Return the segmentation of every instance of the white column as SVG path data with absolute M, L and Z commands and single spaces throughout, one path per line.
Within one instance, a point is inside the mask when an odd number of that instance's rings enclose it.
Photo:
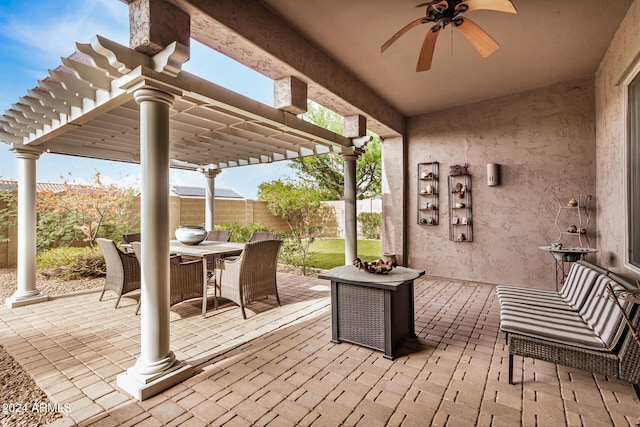
M 177 360 L 170 348 L 169 276 L 169 110 L 174 100 L 172 95 L 152 89 L 139 89 L 134 93 L 135 100 L 140 106 L 140 141 L 142 181 L 141 202 L 141 225 L 142 245 L 141 274 L 141 347 L 140 356 L 135 365 L 117 377 L 117 385 L 139 400 L 144 400 L 192 376 L 192 367 Z
M 48 297 L 40 293 L 36 286 L 36 227 L 37 223 L 36 208 L 36 162 L 42 151 L 28 147 L 19 147 L 13 146 L 12 149 L 16 154 L 18 162 L 18 192 L 17 215 L 18 222 L 17 237 L 17 291 L 5 301 L 5 305 L 11 308 L 46 301 Z
M 213 231 L 215 223 L 215 177 L 222 171 L 218 169 L 207 169 L 202 172 L 207 182 L 205 204 L 206 202 L 205 211 L 205 227 L 207 231 Z
M 343 154 L 344 162 L 344 191 L 345 213 L 345 264 L 350 265 L 357 256 L 357 223 L 356 200 L 356 162 L 359 154 Z

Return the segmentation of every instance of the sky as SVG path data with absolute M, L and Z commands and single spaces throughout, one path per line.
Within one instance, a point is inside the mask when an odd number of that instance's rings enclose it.
M 49 69 L 54 69 L 61 64 L 60 58 L 70 56 L 75 50 L 75 42 L 88 43 L 97 34 L 128 47 L 129 31 L 128 6 L 119 0 L 0 0 L 0 112 L 7 110 L 47 75 Z M 265 104 L 273 106 L 273 82 L 268 78 L 192 40 L 189 61 L 183 66 L 184 70 Z M 130 187 L 140 186 L 140 165 L 44 153 L 36 163 L 36 178 L 38 182 L 61 182 L 66 181 L 84 184 L 91 183 L 96 172 L 100 173 L 102 182 L 107 185 L 113 183 Z M 257 198 L 257 188 L 260 183 L 280 178 L 294 177 L 294 171 L 284 162 L 224 169 L 216 178 L 216 188 L 232 189 L 246 198 L 253 199 Z M 17 180 L 17 161 L 8 144 L 0 143 L 0 180 Z M 171 169 L 169 182 L 173 185 L 181 185 L 205 187 L 206 181 L 201 173 Z

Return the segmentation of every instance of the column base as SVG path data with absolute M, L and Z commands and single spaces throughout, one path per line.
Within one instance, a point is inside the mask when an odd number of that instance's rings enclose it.
M 19 296 L 15 294 L 9 297 L 5 301 L 5 306 L 12 309 L 18 307 L 38 303 L 47 301 L 50 298 L 46 295 L 40 294 L 39 291 L 35 291 L 35 293 L 31 295 L 25 295 Z
M 130 368 L 117 376 L 116 385 L 135 398 L 141 401 L 151 397 L 189 378 L 193 375 L 193 370 L 192 366 L 180 361 L 176 361 L 170 368 L 160 373 L 149 375 L 143 375 L 136 372 L 136 365 Z

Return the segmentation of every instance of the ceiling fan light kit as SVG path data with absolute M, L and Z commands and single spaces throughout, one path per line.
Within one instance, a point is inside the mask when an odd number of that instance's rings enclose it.
M 486 10 L 497 11 L 516 14 L 517 12 L 510 0 L 433 0 L 419 5 L 415 7 L 426 7 L 426 15 L 411 22 L 400 30 L 381 46 L 381 54 L 404 34 L 413 28 L 421 24 L 434 23 L 427 32 L 422 45 L 416 68 L 417 72 L 430 70 L 437 39 L 439 32 L 449 24 L 467 38 L 474 48 L 484 57 L 491 55 L 499 47 L 498 43 L 481 28 L 468 18 L 460 16 L 464 13 L 476 10 Z

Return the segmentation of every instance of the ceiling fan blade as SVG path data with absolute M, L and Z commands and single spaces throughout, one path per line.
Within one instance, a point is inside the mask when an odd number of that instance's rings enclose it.
M 481 55 L 481 56 L 486 57 L 490 55 L 498 49 L 499 45 L 482 29 L 472 21 L 467 18 L 460 17 L 453 21 L 454 27 L 463 34 Z
M 432 59 L 434 53 L 435 45 L 441 28 L 439 25 L 435 25 L 428 30 L 423 43 L 416 68 L 416 72 L 427 71 L 431 68 Z
M 381 46 L 381 54 L 389 47 L 397 40 L 408 31 L 414 27 L 420 24 L 424 18 L 422 17 L 411 22 L 404 27 L 395 34 L 386 42 Z
M 498 11 L 515 14 L 517 12 L 514 6 L 510 0 L 467 0 L 460 3 L 456 6 L 456 12 L 462 13 L 463 12 L 468 12 L 476 10 L 487 10 Z

